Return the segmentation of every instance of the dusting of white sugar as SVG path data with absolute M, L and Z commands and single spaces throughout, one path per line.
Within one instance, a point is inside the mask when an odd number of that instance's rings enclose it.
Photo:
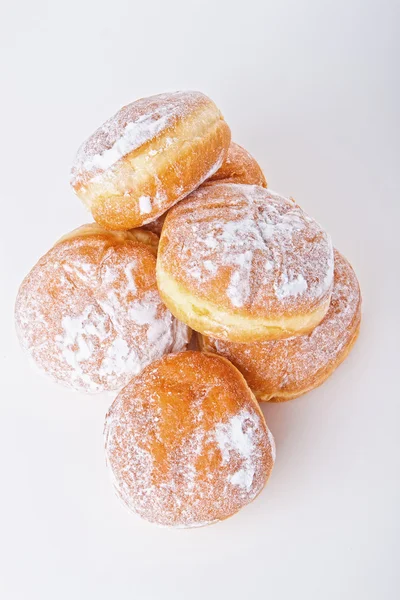
M 109 237 L 96 235 L 79 237 L 58 244 L 40 260 L 21 285 L 16 304 L 16 321 L 18 334 L 22 344 L 39 368 L 57 381 L 75 389 L 93 393 L 102 391 L 119 389 L 148 364 L 166 353 L 184 349 L 189 340 L 189 329 L 175 319 L 162 302 L 156 286 L 155 265 L 148 262 L 148 252 L 143 253 L 138 245 L 128 241 L 110 246 Z
M 111 468 L 116 491 L 126 507 L 147 520 L 169 527 L 199 527 L 219 520 L 234 513 L 253 499 L 261 491 L 272 468 L 274 448 L 258 408 L 250 397 L 244 404 L 231 404 L 237 393 L 235 374 L 221 373 L 219 359 L 191 351 L 168 357 L 152 364 L 140 375 L 123 389 L 111 408 L 106 420 L 105 432 L 107 460 Z
M 296 204 L 260 186 L 222 183 L 215 183 L 199 188 L 185 200 L 174 207 L 171 217 L 163 231 L 165 243 L 159 259 L 166 271 L 171 273 L 177 283 L 187 286 L 192 284 L 197 294 L 207 299 L 217 286 L 220 300 L 227 310 L 245 307 L 259 318 L 293 310 L 307 312 L 329 297 L 333 281 L 333 249 L 329 235 Z M 226 282 L 225 298 L 220 289 L 221 281 Z
M 259 396 L 272 397 L 284 394 L 299 395 L 308 390 L 313 384 L 322 382 L 324 375 L 329 375 L 334 367 L 347 355 L 348 348 L 357 334 L 361 317 L 361 296 L 357 278 L 349 263 L 335 249 L 334 258 L 335 269 L 334 276 L 334 284 L 329 308 L 323 320 L 308 334 L 279 340 L 259 342 L 252 344 L 242 344 L 207 338 L 204 349 L 220 354 L 235 364 L 245 377 L 249 385 Z
M 119 160 L 158 136 L 176 123 L 178 119 L 189 114 L 204 104 L 205 96 L 198 92 L 187 91 L 162 94 L 138 100 L 122 108 L 99 128 L 83 143 L 79 149 L 72 168 L 71 181 L 73 185 L 93 177 L 113 167 Z M 174 142 L 174 138 L 166 137 L 166 148 Z M 158 152 L 150 150 L 147 157 L 151 159 Z
M 244 410 L 231 418 L 228 423 L 218 424 L 215 429 L 215 437 L 222 454 L 223 464 L 227 463 L 230 458 L 231 452 L 238 453 L 243 460 L 243 466 L 230 477 L 231 483 L 250 491 L 255 471 L 253 460 L 254 455 L 256 451 L 256 442 L 254 438 L 254 430 L 251 428 L 245 428 L 244 423 L 249 419 L 254 420 L 255 415 Z
M 139 197 L 139 209 L 141 213 L 142 214 L 146 214 L 151 212 L 152 210 L 151 198 L 148 196 L 143 196 Z
M 290 296 L 296 296 L 306 291 L 308 285 L 302 274 L 298 274 L 297 276 L 290 280 L 287 274 L 283 272 L 279 285 L 275 285 L 275 290 L 276 296 L 280 299 Z

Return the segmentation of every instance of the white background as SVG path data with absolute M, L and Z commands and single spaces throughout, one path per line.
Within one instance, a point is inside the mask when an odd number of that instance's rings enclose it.
M 400 219 L 399 157 L 399 3 L 394 0 L 252 0 L 241 1 L 137 0 L 44 1 L 3 2 L 0 22 L 1 64 L 0 127 L 1 181 L 1 290 L 0 581 L 0 597 L 5 600 L 124 599 L 230 599 L 363 600 L 399 598 L 400 532 L 399 505 L 399 293 Z M 83 396 L 60 388 L 33 372 L 18 347 L 13 328 L 13 304 L 19 283 L 36 261 L 62 234 L 90 219 L 68 185 L 69 168 L 78 145 L 123 104 L 145 95 L 176 89 L 199 89 L 212 97 L 222 110 L 236 139 L 260 161 L 272 189 L 293 197 L 331 232 L 335 244 L 351 261 L 359 277 L 363 294 L 363 325 L 358 343 L 347 361 L 323 387 L 292 403 L 264 407 L 266 418 L 277 440 L 277 462 L 266 491 L 249 507 L 226 522 L 200 530 L 170 531 L 157 528 L 128 515 L 115 499 L 104 464 L 102 427 L 111 396 Z

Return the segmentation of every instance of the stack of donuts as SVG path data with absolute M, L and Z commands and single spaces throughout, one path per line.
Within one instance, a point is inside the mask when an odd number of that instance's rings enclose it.
M 274 442 L 258 402 L 291 400 L 322 384 L 350 352 L 359 332 L 362 302 L 357 278 L 350 264 L 332 245 L 329 234 L 293 201 L 269 190 L 260 166 L 245 149 L 231 141 L 231 131 L 216 105 L 200 92 L 176 92 L 140 99 L 122 108 L 80 146 L 71 173 L 71 186 L 90 211 L 95 221 L 66 234 L 41 258 L 21 284 L 16 301 L 16 325 L 20 342 L 38 368 L 59 383 L 84 393 L 113 392 L 117 394 L 105 420 L 105 444 L 107 461 L 117 494 L 127 508 L 148 521 L 170 527 L 198 527 L 228 518 L 253 500 L 265 486 L 276 458 Z

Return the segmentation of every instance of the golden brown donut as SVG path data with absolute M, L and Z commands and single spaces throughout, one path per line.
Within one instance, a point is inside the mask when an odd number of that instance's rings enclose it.
M 226 159 L 218 171 L 205 182 L 205 184 L 217 181 L 220 183 L 240 183 L 254 185 L 260 185 L 266 188 L 267 184 L 265 177 L 260 167 L 254 158 L 242 147 L 238 144 L 231 142 Z M 160 236 L 167 213 L 165 213 L 153 221 L 145 225 L 144 228 Z
M 17 296 L 15 312 L 17 330 L 22 345 L 38 368 L 56 381 L 74 389 L 91 393 L 119 389 L 153 360 L 168 352 L 183 350 L 189 339 L 189 329 L 173 317 L 162 302 L 157 289 L 155 276 L 157 236 L 147 231 L 135 230 L 128 232 L 109 232 L 93 224 L 84 226 L 63 237 L 33 268 L 21 285 Z
M 140 99 L 122 108 L 83 143 L 78 151 L 71 173 L 71 184 L 79 197 L 90 209 L 96 222 L 106 228 L 116 230 L 127 230 L 153 221 L 165 212 L 175 203 L 186 196 L 219 169 L 225 158 L 230 144 L 230 130 L 217 107 L 208 97 L 198 92 L 174 92 Z
M 328 378 L 347 356 L 357 339 L 361 318 L 361 294 L 356 276 L 348 261 L 335 249 L 334 285 L 330 307 L 324 319 L 310 334 L 284 340 L 246 344 L 238 344 L 199 336 L 200 345 L 207 351 L 217 352 L 230 360 L 243 375 L 259 401 L 283 401 L 295 398 L 319 386 Z
M 183 528 L 204 526 L 230 517 L 254 499 L 261 491 L 269 478 L 275 458 L 275 445 L 256 400 L 239 371 L 224 358 L 195 351 L 166 356 L 148 366 L 122 390 L 109 410 L 105 425 L 105 443 L 107 462 L 111 470 L 116 492 L 126 507 L 144 519 L 163 526 Z
M 201 187 L 169 211 L 164 224 L 160 241 L 157 262 L 157 281 L 161 296 L 174 315 L 202 334 L 231 341 L 246 342 L 285 338 L 311 331 L 323 318 L 328 310 L 333 282 L 333 252 L 330 237 L 319 225 L 291 201 L 259 186 L 215 183 Z
M 263 173 L 256 160 L 251 156 L 249 152 L 242 147 L 238 143 L 231 142 L 226 159 L 218 171 L 207 180 L 207 183 L 217 181 L 221 183 L 240 183 L 254 185 L 259 185 L 266 188 L 267 182 Z

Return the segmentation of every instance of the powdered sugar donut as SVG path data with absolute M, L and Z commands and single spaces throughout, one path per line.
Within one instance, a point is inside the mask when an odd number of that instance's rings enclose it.
M 105 444 L 107 461 L 112 472 L 114 485 L 118 495 L 126 507 L 148 521 L 170 527 L 197 527 L 217 522 L 232 515 L 254 499 L 264 487 L 271 472 L 275 457 L 275 445 L 255 398 L 238 370 L 224 358 L 193 351 L 166 356 L 148 366 L 122 390 L 110 409 L 105 423 Z
M 160 293 L 172 313 L 200 333 L 221 339 L 243 342 L 289 337 L 311 331 L 322 319 L 328 310 L 333 281 L 333 251 L 329 235 L 295 203 L 259 186 L 215 183 L 201 187 L 169 211 L 164 224 L 160 241 L 157 262 L 157 279 Z
M 151 222 L 164 213 L 175 203 L 183 198 L 219 169 L 225 159 L 230 141 L 230 131 L 219 110 L 209 98 L 199 92 L 174 92 L 140 99 L 122 108 L 83 143 L 79 150 L 72 168 L 71 183 L 76 193 L 91 211 L 95 220 L 108 229 L 125 230 Z
M 257 162 L 251 155 L 251 154 L 237 143 L 231 142 L 226 159 L 219 170 L 207 180 L 207 182 L 232 183 L 238 183 L 254 185 L 259 185 L 266 188 L 267 182 L 263 173 Z
M 350 265 L 340 253 L 335 250 L 334 286 L 329 310 L 321 323 L 308 335 L 283 340 L 245 344 L 238 344 L 200 336 L 200 343 L 205 350 L 217 352 L 230 360 L 241 372 L 256 396 L 261 401 L 281 401 L 293 399 L 321 385 L 334 371 L 347 356 L 357 339 L 361 318 L 361 294 L 356 276 Z
M 65 236 L 36 264 L 21 285 L 17 298 L 15 312 L 17 329 L 21 343 L 39 368 L 58 382 L 80 391 L 93 392 L 119 389 L 150 362 L 168 352 L 182 350 L 188 342 L 189 332 L 186 326 L 175 319 L 163 304 L 157 291 L 155 274 L 157 237 L 149 232 L 138 230 L 120 233 L 106 232 L 96 225 L 87 225 Z
M 266 188 L 267 184 L 265 177 L 260 167 L 254 158 L 242 147 L 238 144 L 231 142 L 226 158 L 220 169 L 205 182 L 205 184 L 217 182 L 222 183 L 239 183 L 255 185 L 260 185 Z M 153 221 L 145 225 L 146 229 L 160 236 L 167 212 Z

